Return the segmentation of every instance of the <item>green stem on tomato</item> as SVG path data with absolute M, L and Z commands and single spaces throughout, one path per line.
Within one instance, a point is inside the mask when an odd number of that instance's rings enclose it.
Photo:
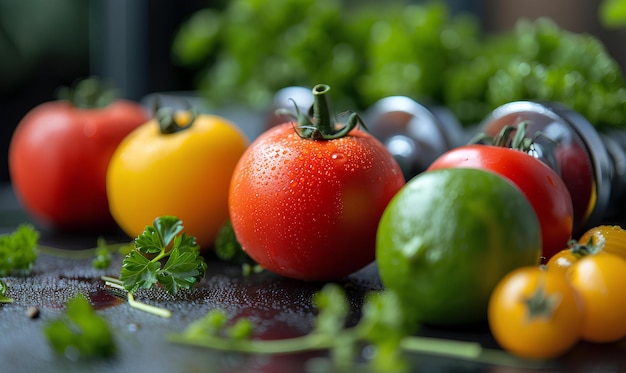
M 159 125 L 160 133 L 165 135 L 177 133 L 186 130 L 192 126 L 197 116 L 195 112 L 190 111 L 190 117 L 185 125 L 179 125 L 176 119 L 176 111 L 171 108 L 161 108 L 156 112 L 155 117 Z
M 104 84 L 96 77 L 90 77 L 76 82 L 70 87 L 60 87 L 57 97 L 61 100 L 67 100 L 74 107 L 82 109 L 88 109 L 103 108 L 110 105 L 116 99 L 116 92 L 112 89 Z
M 176 109 L 169 107 L 162 107 L 159 97 L 157 96 L 154 101 L 154 108 L 153 106 L 154 117 L 159 126 L 160 133 L 164 135 L 172 134 L 183 131 L 191 127 L 197 118 L 197 114 L 188 104 L 188 110 L 190 117 L 185 125 L 180 125 L 176 119 Z
M 323 84 L 318 84 L 312 90 L 314 98 L 313 108 L 314 124 L 317 128 L 317 131 L 321 134 L 331 134 L 335 132 L 335 127 L 330 115 L 330 107 L 327 94 L 330 90 L 330 86 Z
M 340 138 L 345 136 L 359 124 L 365 127 L 360 117 L 355 112 L 351 114 L 343 127 L 337 128 L 336 123 L 332 120 L 330 110 L 327 94 L 330 90 L 330 86 L 323 84 L 318 84 L 312 90 L 314 101 L 311 109 L 313 118 L 309 115 L 302 113 L 294 101 L 296 113 L 295 114 L 282 109 L 277 110 L 277 115 L 286 115 L 295 119 L 298 122 L 294 129 L 299 136 L 304 139 L 315 140 L 328 140 Z

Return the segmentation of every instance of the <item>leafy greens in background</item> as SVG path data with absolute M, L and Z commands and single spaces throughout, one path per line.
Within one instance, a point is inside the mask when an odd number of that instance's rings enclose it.
M 520 20 L 512 32 L 488 37 L 483 44 L 477 47 L 473 58 L 463 63 L 451 67 L 446 82 L 444 103 L 454 111 L 464 123 L 481 120 L 488 111 L 507 102 L 524 99 L 552 100 L 564 103 L 584 116 L 593 124 L 599 127 L 626 125 L 626 88 L 624 78 L 619 66 L 606 50 L 600 41 L 589 35 L 572 33 L 561 29 L 550 19 L 545 18 L 534 21 Z
M 256 110 L 270 107 L 272 97 L 278 89 L 292 85 L 311 86 L 320 82 L 332 86 L 338 108 L 353 107 L 366 108 L 383 94 L 416 94 L 427 96 L 440 95 L 437 80 L 446 64 L 439 59 L 447 61 L 461 60 L 463 51 L 454 47 L 462 41 L 476 40 L 478 27 L 471 18 L 464 18 L 462 22 L 451 19 L 447 8 L 439 3 L 424 5 L 408 5 L 403 1 L 375 2 L 349 2 L 338 0 L 287 0 L 272 2 L 253 0 L 233 0 L 222 9 L 204 9 L 197 12 L 181 26 L 172 46 L 173 58 L 180 64 L 198 70 L 198 89 L 215 105 L 231 103 L 243 104 Z M 398 61 L 392 66 L 388 66 L 388 61 Z
M 218 9 L 208 8 L 199 11 L 182 24 L 172 46 L 172 53 L 178 63 L 198 71 L 198 89 L 211 105 L 237 104 L 256 110 L 270 108 L 273 94 L 281 88 L 294 85 L 307 86 L 321 82 L 332 85 L 338 108 L 366 109 L 378 99 L 392 95 L 406 95 L 420 101 L 448 106 L 465 125 L 474 125 L 493 109 L 506 102 L 525 99 L 543 99 L 563 102 L 584 116 L 597 127 L 613 127 L 626 125 L 626 85 L 622 71 L 601 42 L 590 35 L 573 33 L 561 29 L 550 19 L 522 20 L 509 32 L 483 35 L 478 18 L 468 14 L 453 15 L 443 1 L 418 3 L 402 1 L 353 3 L 337 0 L 287 0 L 276 2 L 263 2 L 256 0 L 235 0 Z M 624 0 L 606 0 L 600 14 L 607 14 L 614 25 L 619 20 Z
M 604 0 L 601 4 L 599 11 L 599 18 L 603 25 L 610 28 L 617 28 L 626 26 L 626 0 Z

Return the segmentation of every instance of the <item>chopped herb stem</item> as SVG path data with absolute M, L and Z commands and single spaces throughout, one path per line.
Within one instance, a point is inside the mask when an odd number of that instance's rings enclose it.
M 482 353 L 482 347 L 479 343 L 442 339 L 438 338 L 418 337 L 412 336 L 414 337 L 405 337 L 402 341 L 400 345 L 402 349 L 413 352 L 435 354 L 461 358 L 477 358 Z
M 171 335 L 169 340 L 175 343 L 190 345 L 224 351 L 255 354 L 287 354 L 318 350 L 325 350 L 333 347 L 333 340 L 327 336 L 313 333 L 308 335 L 280 340 L 235 339 L 209 335 L 188 337 L 184 335 Z
M 172 314 L 170 310 L 163 308 L 150 305 L 146 304 L 135 299 L 133 293 L 127 292 L 127 299 L 130 306 L 136 309 L 158 316 L 165 318 L 170 318 Z M 112 277 L 106 276 L 101 276 L 101 279 L 105 281 L 105 285 L 115 289 L 120 290 L 126 292 L 126 291 L 121 280 Z
M 172 314 L 170 310 L 163 308 L 154 306 L 144 303 L 135 300 L 133 293 L 128 292 L 128 302 L 130 306 L 136 309 L 158 316 L 165 318 L 170 318 Z
M 50 256 L 71 259 L 77 259 L 75 260 L 92 258 L 97 255 L 97 250 L 100 248 L 98 247 L 83 249 L 74 250 L 57 248 L 55 247 L 43 245 L 37 245 L 38 250 L 42 254 Z M 106 247 L 108 251 L 112 253 L 119 252 L 122 248 L 126 247 L 132 243 L 117 243 L 115 244 L 107 244 Z

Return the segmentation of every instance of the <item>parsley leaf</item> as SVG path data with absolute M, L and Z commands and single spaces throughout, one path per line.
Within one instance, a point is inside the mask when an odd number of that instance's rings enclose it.
M 158 262 L 153 262 L 145 257 L 139 251 L 132 251 L 124 258 L 120 278 L 123 282 L 125 289 L 132 293 L 136 292 L 139 288 L 149 288 L 157 282 L 157 278 L 156 274 L 162 265 Z
M 124 288 L 131 294 L 142 288 L 149 288 L 158 283 L 164 285 L 166 291 L 171 294 L 176 294 L 179 290 L 190 288 L 206 274 L 206 264 L 200 253 L 195 237 L 182 233 L 184 227 L 179 219 L 173 216 L 165 216 L 155 219 L 153 226 L 148 226 L 135 240 L 135 247 L 123 260 L 120 278 Z M 161 262 L 166 259 L 164 266 Z
M 7 286 L 5 282 L 1 279 L 0 280 L 0 303 L 12 303 L 13 301 L 13 299 L 9 297 L 6 296 L 7 288 Z
M 15 271 L 19 271 L 25 273 L 29 272 L 38 255 L 37 245 L 39 238 L 39 234 L 31 224 L 22 224 L 13 233 L 0 235 L 0 276 L 6 276 Z
M 218 258 L 224 261 L 240 264 L 248 264 L 252 265 L 256 264 L 242 248 L 235 235 L 231 222 L 227 221 L 221 228 L 215 242 L 215 253 Z
M 77 294 L 68 301 L 65 314 L 61 318 L 48 322 L 44 328 L 44 333 L 47 337 L 50 344 L 57 353 L 62 354 L 71 358 L 88 357 L 107 357 L 115 354 L 116 348 L 111 331 L 107 322 L 94 311 L 89 302 L 82 294 Z
M 111 263 L 111 254 L 104 239 L 100 237 L 97 242 L 96 255 L 92 262 L 93 267 L 97 269 L 105 269 L 109 267 Z

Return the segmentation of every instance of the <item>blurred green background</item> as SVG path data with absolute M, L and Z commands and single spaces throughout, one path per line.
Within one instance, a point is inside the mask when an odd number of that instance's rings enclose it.
M 237 18 L 227 18 L 233 4 L 257 6 L 260 17 L 270 24 L 296 20 L 302 24 L 331 23 L 337 21 L 333 6 L 339 9 L 339 20 L 348 19 L 353 12 L 348 11 L 368 2 L 327 0 L 318 2 L 289 0 L 273 2 L 248 0 L 236 1 L 96 0 L 0 0 L 0 111 L 3 116 L 0 126 L 0 181 L 9 181 L 6 156 L 11 135 L 19 120 L 31 109 L 42 102 L 54 99 L 57 88 L 89 75 L 99 75 L 117 88 L 121 97 L 138 100 L 151 92 L 189 90 L 200 90 L 211 94 L 206 88 L 206 69 L 224 57 L 224 49 L 235 56 L 238 52 L 233 43 L 215 50 L 212 45 L 202 44 L 211 38 L 216 26 L 220 24 L 220 30 L 235 30 L 243 35 L 254 36 L 257 24 L 240 11 L 239 28 L 232 27 Z M 534 19 L 544 16 L 550 17 L 561 28 L 576 33 L 588 33 L 602 42 L 621 70 L 626 70 L 625 31 L 623 27 L 625 0 L 609 0 L 601 2 L 582 0 L 493 0 L 471 1 L 451 0 L 443 3 L 450 11 L 442 17 L 445 22 L 467 12 L 478 20 L 476 33 L 483 34 L 512 31 L 520 18 Z M 410 65 L 412 55 L 405 56 L 405 60 L 396 56 L 390 45 L 409 45 L 420 38 L 428 41 L 428 35 L 418 35 L 412 38 L 386 44 L 378 51 L 371 49 L 369 58 L 358 66 L 378 66 L 375 74 L 359 73 L 374 83 L 372 87 L 385 87 L 389 90 L 370 91 L 357 105 L 366 105 L 380 95 L 411 89 L 393 84 L 403 81 L 389 72 L 390 61 Z M 205 22 L 194 32 L 192 20 L 207 17 L 207 10 L 229 24 Z M 272 52 L 279 56 L 283 50 L 300 51 L 300 57 L 317 51 L 304 46 L 289 48 L 276 45 Z M 313 4 L 327 4 L 322 13 L 314 17 L 297 11 Z M 263 92 L 253 88 L 268 85 L 267 80 L 256 82 L 248 78 L 246 88 L 239 91 Z M 252 66 L 267 55 L 259 48 L 248 52 Z M 336 68 L 336 64 L 307 73 L 315 79 L 326 77 L 321 72 Z M 357 84 L 347 70 L 338 86 Z M 283 4 L 290 4 L 296 9 L 281 15 L 276 11 Z M 609 3 L 615 8 L 604 18 L 600 7 Z M 333 39 L 351 36 L 332 33 L 331 28 L 322 36 Z M 430 93 L 441 89 L 434 76 L 430 85 Z M 404 21 L 400 20 L 389 23 L 391 30 Z M 243 96 L 237 99 L 250 105 L 254 102 Z M 346 62 L 352 55 L 343 49 Z M 226 82 L 225 88 L 232 88 L 237 84 Z M 407 4 L 421 4 L 425 1 L 408 1 Z M 436 67 L 439 62 L 433 57 L 430 63 Z M 198 55 L 189 57 L 189 50 L 196 51 Z M 275 84 L 292 83 L 278 80 Z M 194 47 L 199 38 L 201 44 Z M 471 69 L 469 62 L 465 67 Z

